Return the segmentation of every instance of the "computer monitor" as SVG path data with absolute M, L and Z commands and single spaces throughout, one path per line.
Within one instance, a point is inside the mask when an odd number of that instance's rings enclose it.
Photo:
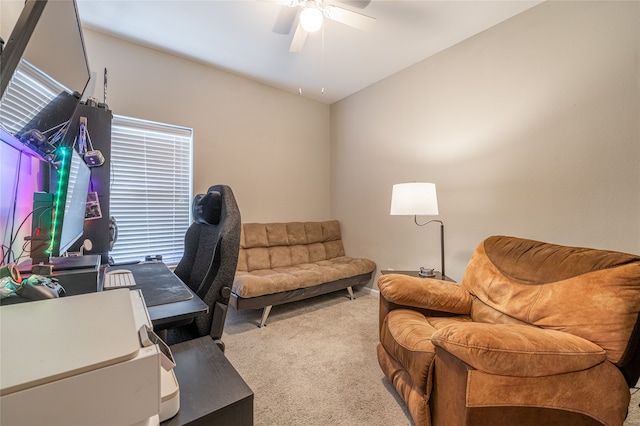
M 34 193 L 33 216 L 33 232 L 31 244 L 31 256 L 33 265 L 41 262 L 50 263 L 52 258 L 62 256 L 83 234 L 86 204 L 91 174 L 89 168 L 78 153 L 70 147 L 60 147 L 58 151 L 59 163 L 51 167 L 51 193 Z
M 86 204 L 91 174 L 89 167 L 75 150 L 67 148 L 71 153 L 68 168 L 62 167 L 54 173 L 54 178 L 57 177 L 57 181 L 52 182 L 55 189 L 55 202 L 53 218 L 53 231 L 51 249 L 52 256 L 60 256 L 68 250 L 83 234 Z M 63 164 L 69 154 L 64 154 Z

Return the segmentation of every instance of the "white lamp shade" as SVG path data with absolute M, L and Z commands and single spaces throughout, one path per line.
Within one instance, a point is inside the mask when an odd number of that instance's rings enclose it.
M 321 28 L 323 21 L 323 12 L 318 8 L 314 6 L 307 6 L 300 14 L 300 24 L 305 31 L 309 32 L 313 32 L 317 31 Z
M 391 204 L 390 215 L 409 215 L 413 216 L 424 215 L 439 215 L 435 183 L 413 183 L 403 183 L 393 185 Z

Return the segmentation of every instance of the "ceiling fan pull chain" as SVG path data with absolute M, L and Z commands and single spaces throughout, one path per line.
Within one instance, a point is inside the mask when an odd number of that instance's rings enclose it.
M 321 95 L 324 95 L 324 81 L 326 72 L 325 65 L 325 34 L 324 25 L 321 30 L 321 67 L 322 67 L 321 71 L 323 87 L 321 87 Z
M 302 95 L 301 79 L 302 71 L 301 72 L 302 64 L 301 66 L 302 60 L 302 52 L 298 53 L 298 94 L 301 95 Z

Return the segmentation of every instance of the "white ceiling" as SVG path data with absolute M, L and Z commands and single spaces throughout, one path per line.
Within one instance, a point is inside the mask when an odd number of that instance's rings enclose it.
M 278 34 L 272 30 L 283 5 L 277 0 L 175 0 L 169 1 L 147 0 L 77 0 L 81 20 L 85 26 L 180 55 L 295 93 L 329 104 L 339 100 L 538 4 L 542 0 L 480 1 L 373 0 L 365 9 L 355 8 L 339 0 L 325 0 L 325 4 L 333 4 L 374 17 L 377 21 L 371 31 L 362 31 L 326 19 L 322 30 L 309 35 L 301 53 L 290 53 L 289 48 L 296 24 L 288 34 Z

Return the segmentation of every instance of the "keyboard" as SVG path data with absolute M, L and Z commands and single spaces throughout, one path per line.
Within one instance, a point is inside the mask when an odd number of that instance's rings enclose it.
M 128 270 L 113 270 L 105 272 L 103 289 L 110 289 L 132 287 L 136 285 L 136 283 L 132 272 Z

